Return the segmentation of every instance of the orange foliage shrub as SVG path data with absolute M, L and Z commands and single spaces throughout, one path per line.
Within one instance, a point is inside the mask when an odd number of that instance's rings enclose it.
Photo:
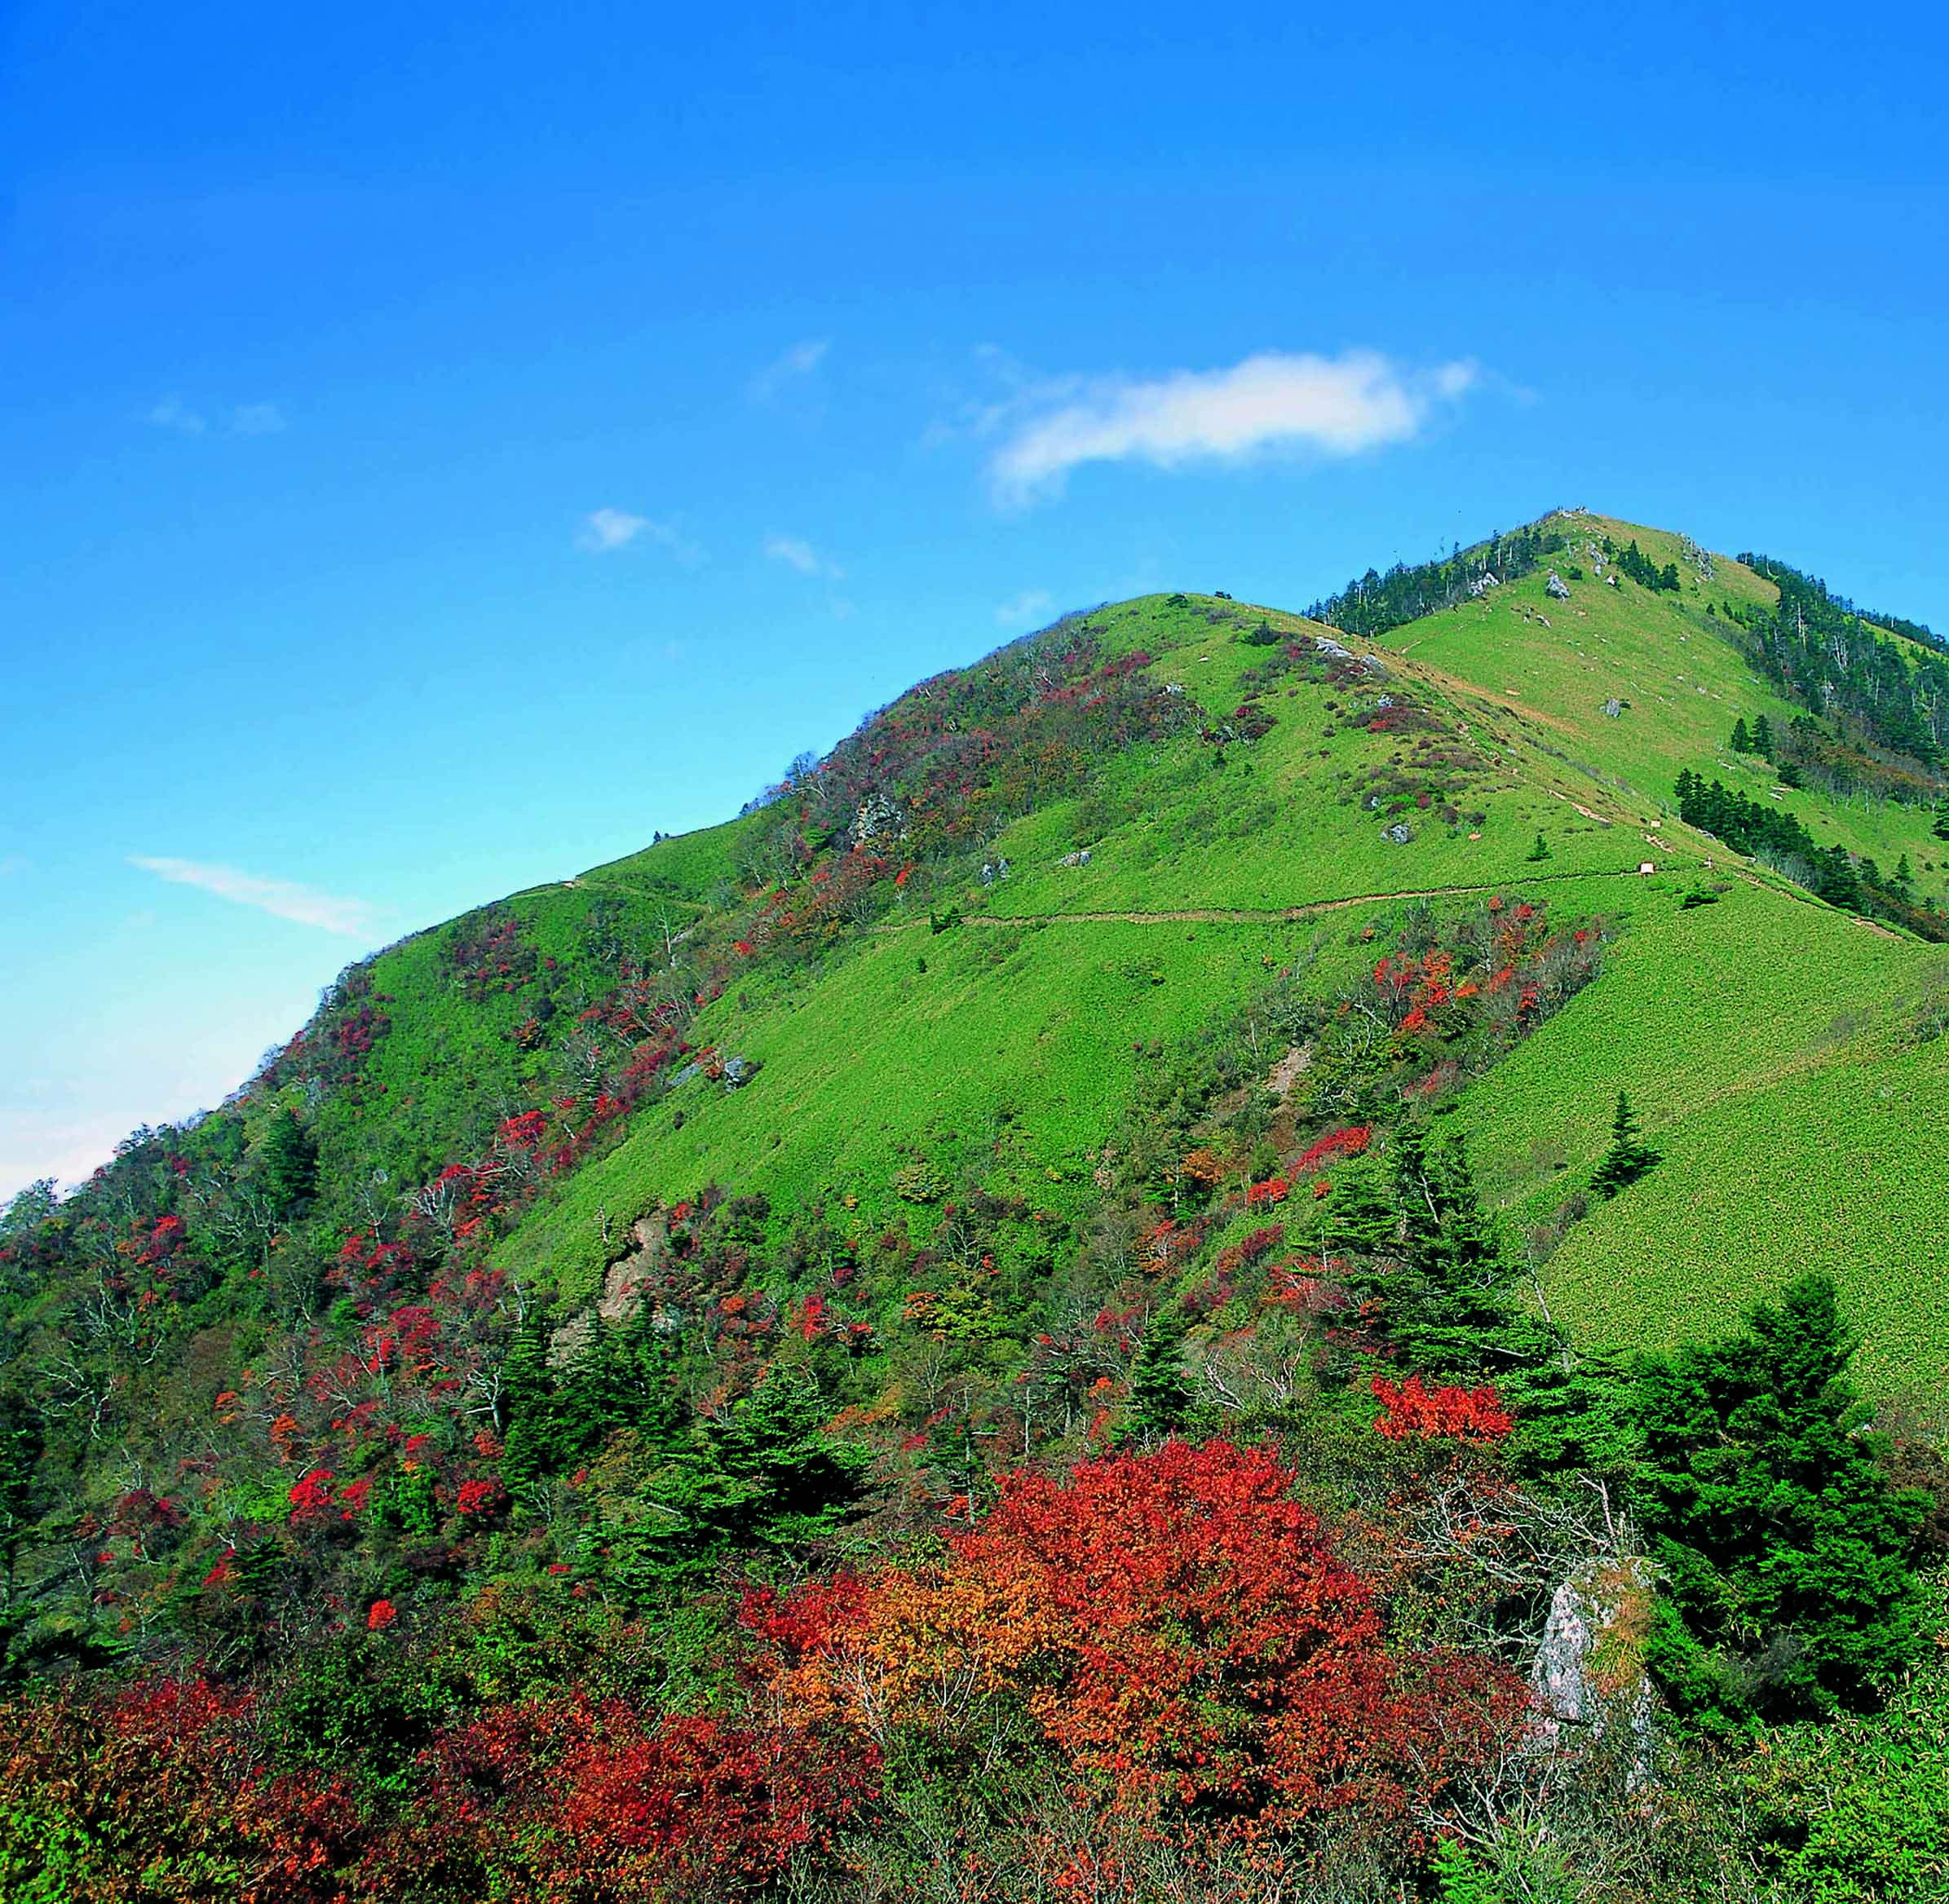
M 1176 1808 L 1219 1828 L 1251 1832 L 1360 1805 L 1379 1820 L 1395 1820 L 1521 1726 L 1521 1686 L 1487 1661 L 1425 1657 L 1412 1673 L 1388 1655 L 1372 1589 L 1332 1554 L 1316 1517 L 1290 1498 L 1292 1477 L 1266 1452 L 1216 1442 L 1088 1461 L 1063 1481 L 1023 1473 L 1005 1482 L 1000 1504 L 976 1531 L 955 1537 L 938 1566 L 883 1573 L 858 1591 L 798 1613 L 791 1599 L 752 1622 L 778 1649 L 775 1698 L 787 1724 L 844 1721 L 883 1743 L 904 1727 L 926 1730 L 948 1746 L 974 1747 L 1024 1721 L 1114 1807 Z

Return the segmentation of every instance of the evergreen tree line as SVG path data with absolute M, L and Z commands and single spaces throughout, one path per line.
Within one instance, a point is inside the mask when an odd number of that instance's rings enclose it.
M 1754 657 L 1763 671 L 1790 696 L 1818 714 L 1842 717 L 1855 725 L 1867 740 L 1929 767 L 1940 766 L 1949 737 L 1949 660 L 1942 638 L 1924 625 L 1900 617 L 1861 613 L 1846 598 L 1832 594 L 1824 582 L 1770 558 L 1748 554 L 1738 558 L 1779 586 L 1780 599 L 1770 616 L 1759 611 L 1735 619 L 1755 637 Z M 1900 638 L 1893 640 L 1876 630 L 1887 630 Z
M 1791 877 L 1831 904 L 1894 922 L 1934 943 L 1949 942 L 1949 920 L 1933 903 L 1918 903 L 1907 856 L 1903 855 L 1892 876 L 1885 876 L 1872 858 L 1854 859 L 1842 846 L 1819 847 L 1798 818 L 1686 770 L 1679 774 L 1675 789 L 1680 819 L 1721 840 L 1739 854 L 1770 854 Z
M 1474 585 L 1491 575 L 1504 584 L 1536 571 L 1548 556 L 1566 547 L 1566 537 L 1531 524 L 1505 535 L 1499 532 L 1479 544 L 1441 559 L 1413 565 L 1395 564 L 1384 576 L 1372 568 L 1337 594 L 1315 602 L 1306 612 L 1308 617 L 1367 638 L 1466 600 Z
M 1620 573 L 1649 590 L 1677 593 L 1681 588 L 1681 577 L 1676 561 L 1668 562 L 1661 568 L 1642 552 L 1634 538 L 1621 550 L 1608 536 L 1602 545 Z

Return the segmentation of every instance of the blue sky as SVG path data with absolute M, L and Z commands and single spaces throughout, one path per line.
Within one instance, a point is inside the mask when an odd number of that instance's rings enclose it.
M 351 957 L 472 903 L 727 815 L 803 746 L 823 747 L 910 682 L 1076 605 L 1169 585 L 1300 606 L 1359 571 L 1576 503 L 1795 559 L 1865 602 L 1949 625 L 1944 29 L 1931 15 L 1647 7 L 1589 15 L 1489 7 L 1367 10 L 860 7 L 678 10 L 627 7 L 172 9 L 17 0 L 0 15 L 0 627 L 6 645 L 0 868 L 0 1195 L 38 1174 L 80 1174 L 126 1129 L 217 1101 Z

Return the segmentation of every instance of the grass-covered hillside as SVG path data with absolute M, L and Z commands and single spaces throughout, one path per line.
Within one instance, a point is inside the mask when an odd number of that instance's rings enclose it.
M 1709 554 L 1682 537 L 1570 510 L 1424 566 L 1366 576 L 1305 615 L 1178 593 L 1097 607 L 912 690 L 725 824 L 496 902 L 360 962 L 235 1099 L 189 1125 L 139 1132 L 78 1192 L 29 1191 L 0 1218 L 0 1623 L 29 1743 L 0 1772 L 0 1895 L 192 1896 L 186 1871 L 225 1871 L 211 1897 L 595 1899 L 758 1894 L 904 1896 L 946 1857 L 1095 1875 L 1100 1897 L 1258 1895 L 1225 1884 L 1347 1866 L 1346 1897 L 1570 1894 L 1464 1888 L 1501 1830 L 1467 1809 L 1513 1765 L 1557 1588 L 1604 1597 L 1611 1679 L 1705 1730 L 1859 1706 L 1918 1654 L 1903 1474 L 1949 1501 L 1933 1385 L 1949 1361 L 1938 1243 L 1949 1208 L 1949 793 L 1932 636 L 1853 607 L 1783 563 Z M 1717 1368 L 1773 1367 L 1789 1283 L 1809 1435 L 1882 1520 L 1847 1552 L 1883 1570 L 1849 1602 L 1687 1575 L 1686 1440 Z M 208 1734 L 169 1820 L 122 1805 L 116 1753 Z M 1856 1440 L 1830 1283 L 1860 1341 L 1854 1375 L 1896 1438 Z M 111 1890 L 121 1831 L 176 1887 Z M 1120 1839 L 1069 1843 L 1071 1800 L 1103 1794 Z M 1286 1610 L 1227 1638 L 1234 1604 Z M 938 1774 L 966 1817 L 928 1812 Z M 1140 1661 L 1126 1698 L 1098 1668 Z
M 1462 1097 L 1463 1123 L 1480 1127 L 1484 1178 L 1517 1226 L 1544 1225 L 1602 1150 L 1616 1090 L 1629 1089 L 1660 1143 L 1728 1112 L 1734 1097 L 1764 1121 L 1776 1085 L 1809 1080 L 1799 1113 L 1767 1149 L 1779 1173 L 1817 1199 L 1824 1155 L 1851 1157 L 1795 1252 L 1860 1292 L 1876 1385 L 1925 1378 L 1940 1343 L 1923 1234 L 1906 1217 L 1948 1157 L 1939 1117 L 1949 1046 L 1918 1048 L 1898 1094 L 1898 1131 L 1863 1146 L 1847 1079 L 1905 1043 L 1922 999 L 1949 980 L 1949 951 L 1828 906 L 1676 821 L 1668 784 L 1688 764 L 1772 793 L 1765 762 L 1726 748 L 1734 721 L 1767 713 L 1783 732 L 1797 711 L 1762 683 L 1700 602 L 1763 603 L 1767 585 L 1721 558 L 1705 594 L 1574 582 L 1567 605 L 1544 594 L 1546 570 L 1396 631 L 1355 687 L 1284 673 L 1254 696 L 1277 724 L 1231 749 L 1164 744 L 1107 762 L 1087 790 L 1047 803 L 993 836 L 1007 878 L 954 890 L 966 930 L 937 935 L 917 900 L 878 922 L 858 952 L 771 996 L 749 986 L 710 1008 L 704 1034 L 763 1061 L 767 1075 L 736 1095 L 674 1097 L 516 1230 L 510 1260 L 590 1288 L 619 1222 L 712 1179 L 793 1206 L 851 1200 L 866 1221 L 898 1206 L 892 1181 L 915 1156 L 957 1165 L 1005 1118 L 1018 1170 L 1050 1206 L 1069 1211 L 1134 1085 L 1133 1045 L 1172 1036 L 1250 994 L 1267 963 L 1312 962 L 1326 987 L 1414 897 L 1506 886 L 1609 921 L 1612 971 L 1533 1049 Z M 1576 1235 L 1550 1270 L 1570 1314 L 1607 1341 L 1672 1339 L 1699 1315 L 1730 1315 L 1766 1285 L 1778 1263 L 1774 1203 L 1744 1194 L 1721 1199 L 1681 1244 L 1666 1210 L 1640 1230 L 1607 1220 Z M 1222 709 L 1250 696 L 1269 650 L 1240 638 L 1265 627 L 1306 644 L 1319 627 L 1275 612 L 1195 597 L 1143 599 L 1092 616 L 1113 650 L 1149 652 L 1154 676 Z M 1908 851 L 1921 892 L 1949 891 L 1949 842 L 1933 837 L 1934 809 L 1781 793 L 1823 841 L 1894 860 Z M 1684 538 L 1581 515 L 1569 546 L 1604 534 L 1698 572 Z M 1399 734 L 1368 731 L 1383 695 L 1407 709 Z M 1399 807 L 1412 837 L 1398 844 L 1379 822 Z M 634 863 L 644 872 L 684 843 L 672 841 Z M 1823 1115 L 1822 1077 L 1843 1092 Z

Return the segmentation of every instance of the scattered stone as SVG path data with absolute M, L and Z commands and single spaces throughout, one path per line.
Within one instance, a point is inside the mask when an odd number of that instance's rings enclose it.
M 1620 699 L 1614 697 L 1606 700 L 1603 705 L 1602 711 L 1606 718 L 1615 720 L 1621 718 L 1624 705 Z
M 1412 828 L 1405 821 L 1399 821 L 1383 829 L 1383 837 L 1397 845 L 1408 844 L 1413 837 Z
M 1079 849 L 1061 857 L 1058 862 L 1058 865 L 1066 868 L 1076 868 L 1089 865 L 1091 862 L 1091 851 L 1088 849 Z

